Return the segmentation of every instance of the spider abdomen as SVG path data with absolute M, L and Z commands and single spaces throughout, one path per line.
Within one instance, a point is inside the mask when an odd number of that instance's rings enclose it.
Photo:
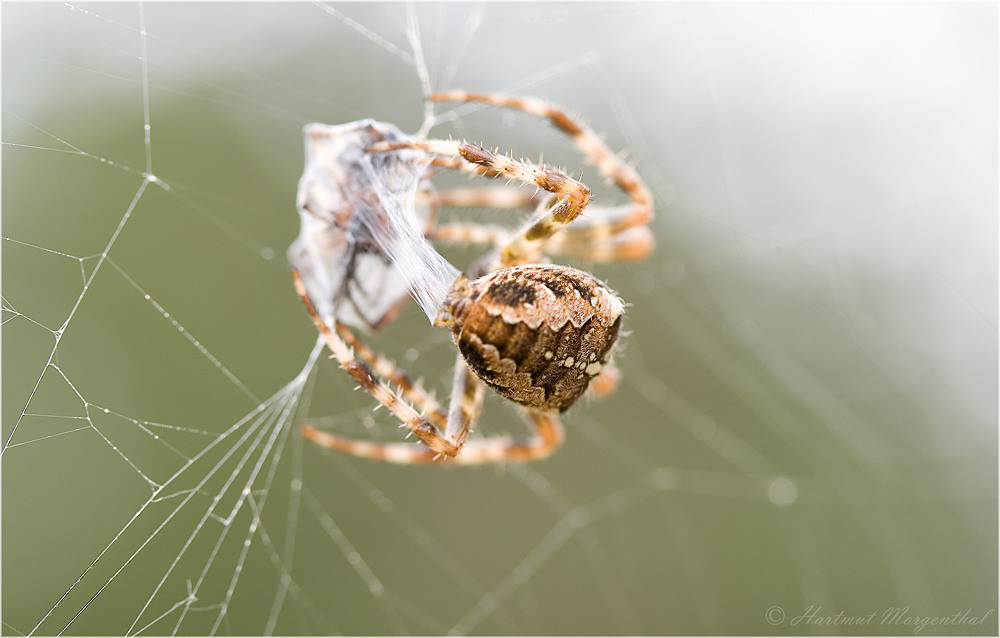
M 501 269 L 471 282 L 459 278 L 435 323 L 450 326 L 455 341 L 469 366 L 483 382 L 505 397 L 532 409 L 564 411 L 576 401 L 608 362 L 619 333 L 623 306 L 617 295 L 593 276 L 573 268 L 551 265 L 524 265 Z

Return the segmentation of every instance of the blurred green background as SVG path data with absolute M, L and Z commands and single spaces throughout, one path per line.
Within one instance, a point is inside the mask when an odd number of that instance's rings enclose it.
M 997 634 L 997 6 L 993 3 L 922 3 L 527 3 L 307 4 L 291 3 L 3 4 L 3 34 L 3 634 L 81 634 L 912 634 L 922 622 L 926 634 Z M 302 441 L 295 429 L 303 420 L 356 437 L 397 441 L 403 433 L 328 360 L 280 395 L 308 361 L 316 335 L 290 284 L 284 252 L 298 232 L 294 190 L 302 167 L 302 125 L 374 117 L 416 132 L 424 112 L 411 32 L 415 25 L 432 86 L 536 95 L 569 107 L 626 154 L 656 193 L 658 252 L 644 263 L 585 266 L 603 278 L 630 303 L 618 393 L 567 413 L 567 444 L 550 460 L 524 466 L 472 468 L 399 467 L 328 453 Z M 565 167 L 592 185 L 601 203 L 621 200 L 549 125 L 511 112 L 462 108 L 434 132 Z M 373 342 L 446 395 L 453 353 L 448 339 L 413 306 Z M 524 432 L 511 408 L 489 399 L 479 433 Z M 448 251 L 459 265 L 475 254 Z

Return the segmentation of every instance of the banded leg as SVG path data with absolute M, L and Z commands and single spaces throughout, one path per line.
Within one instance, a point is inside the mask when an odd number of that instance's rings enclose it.
M 472 372 L 466 363 L 463 356 L 459 353 L 455 365 L 455 371 L 450 400 L 450 406 L 445 433 L 445 438 L 454 445 L 463 450 L 458 456 L 464 456 L 466 442 L 474 424 L 480 416 L 484 395 L 484 386 Z
M 580 214 L 590 201 L 590 191 L 586 186 L 556 170 L 524 163 L 466 142 L 437 140 L 411 140 L 404 142 L 379 142 L 368 147 L 369 152 L 380 152 L 406 148 L 419 149 L 440 156 L 460 158 L 474 165 L 483 167 L 489 171 L 528 184 L 533 184 L 557 196 L 551 206 L 544 208 L 514 240 L 502 248 L 501 255 L 502 264 L 506 266 L 521 263 L 525 258 L 534 253 L 539 242 L 549 237 Z
M 367 363 L 356 358 L 347 344 L 328 327 L 316 310 L 296 269 L 292 268 L 292 274 L 296 289 L 318 329 L 324 337 L 329 347 L 344 369 L 370 394 L 391 412 L 434 453 L 440 455 L 455 456 L 460 450 L 444 438 L 434 423 L 418 413 L 411 404 L 401 397 L 379 378 Z M 310 426 L 303 426 L 303 434 L 315 440 L 314 436 L 320 433 Z
M 545 252 L 549 254 L 567 256 L 594 262 L 603 263 L 640 260 L 648 256 L 655 247 L 655 238 L 647 226 L 634 226 L 616 230 L 606 222 L 606 218 L 594 213 L 586 219 L 579 220 L 548 240 L 545 245 Z
M 534 98 L 526 98 L 497 94 L 486 94 L 461 91 L 449 91 L 433 94 L 428 98 L 434 102 L 478 102 L 516 109 L 548 120 L 570 137 L 576 147 L 592 162 L 596 165 L 601 173 L 624 192 L 633 201 L 633 210 L 625 222 L 632 226 L 645 224 L 651 221 L 653 213 L 652 195 L 636 171 L 611 150 L 595 132 L 560 108 L 546 101 Z
M 499 188 L 460 188 L 442 189 L 435 192 L 436 199 L 440 206 L 459 207 L 473 207 L 515 209 L 515 208 L 532 209 L 544 202 L 545 198 L 537 192 L 528 192 L 524 189 L 511 187 Z
M 634 204 L 611 207 L 589 206 L 585 213 L 561 231 L 554 234 L 545 242 L 544 253 L 574 257 L 593 262 L 611 262 L 641 260 L 653 251 L 655 242 L 652 232 L 644 225 L 649 217 L 641 213 L 643 208 Z M 545 202 L 539 191 L 529 192 L 515 188 L 468 188 L 440 190 L 434 194 L 435 204 L 441 206 L 536 209 Z M 428 237 L 445 241 L 500 246 L 509 241 L 512 231 L 505 226 L 470 222 L 445 222 L 429 230 Z M 480 166 L 452 158 L 437 157 L 432 160 L 434 164 L 489 177 L 497 177 L 499 173 Z
M 460 464 L 476 464 L 506 462 L 520 462 L 538 460 L 550 456 L 564 441 L 564 431 L 557 414 L 553 413 L 524 411 L 525 416 L 536 433 L 533 437 L 525 439 L 506 437 L 495 437 L 476 439 L 468 442 L 459 456 L 448 460 Z
M 342 438 L 308 426 L 302 426 L 302 434 L 318 445 L 357 456 L 406 465 L 414 465 L 430 463 L 443 463 L 461 465 L 478 465 L 489 463 L 536 461 L 550 456 L 562 443 L 565 436 L 559 417 L 554 414 L 528 412 L 527 417 L 535 431 L 535 436 L 527 439 L 519 439 L 507 437 L 493 437 L 468 441 L 457 456 L 445 457 L 426 447 L 409 443 L 375 443 Z
M 435 192 L 436 203 L 443 207 L 450 207 L 508 209 L 536 209 L 547 201 L 550 196 L 537 190 L 529 192 L 522 188 L 508 187 L 494 188 L 459 188 L 443 189 Z M 436 225 L 427 235 L 430 239 L 457 244 L 475 244 L 499 247 L 507 243 L 515 232 L 509 226 L 460 221 L 448 221 Z M 479 167 L 462 161 L 461 166 Z
M 599 223 L 605 223 L 609 235 L 617 234 L 631 228 L 645 226 L 653 219 L 653 199 L 651 193 L 635 170 L 609 149 L 602 139 L 588 127 L 558 107 L 543 100 L 495 94 L 484 94 L 461 91 L 449 91 L 431 95 L 429 99 L 434 102 L 478 102 L 516 109 L 548 120 L 570 138 L 581 153 L 597 166 L 599 172 L 627 195 L 632 202 L 626 213 L 602 218 Z M 652 234 L 647 231 L 631 233 L 635 239 L 633 249 L 627 252 L 629 259 L 639 258 L 631 255 L 640 253 L 640 245 L 649 245 L 643 256 L 652 250 Z
M 347 342 L 328 327 L 316 311 L 297 272 L 292 269 L 293 279 L 297 290 L 314 322 L 342 367 L 358 381 L 364 389 L 385 406 L 422 441 L 423 445 L 400 443 L 373 443 L 340 437 L 303 425 L 300 430 L 305 437 L 322 446 L 350 453 L 354 455 L 400 463 L 429 463 L 441 459 L 463 464 L 529 460 L 546 457 L 562 443 L 563 435 L 562 426 L 554 414 L 526 412 L 537 433 L 532 439 L 491 438 L 466 441 L 473 423 L 478 419 L 483 399 L 483 387 L 463 362 L 457 364 L 455 382 L 444 437 L 431 421 L 421 415 L 405 400 L 385 384 L 365 361 L 376 367 L 386 366 L 388 362 L 369 350 L 349 331 L 345 330 L 363 359 L 356 358 Z M 407 377 L 396 376 L 397 381 L 406 382 Z M 410 384 L 411 390 L 420 386 Z M 422 392 L 414 396 L 427 396 Z M 436 414 L 433 420 L 441 420 Z
M 514 187 L 502 187 L 498 188 L 453 188 L 434 191 L 435 204 L 442 207 L 522 209 L 533 209 L 545 202 L 547 196 L 542 196 L 539 191 L 528 192 L 523 189 Z M 426 233 L 428 238 L 452 243 L 500 246 L 508 240 L 512 232 L 510 228 L 502 225 L 484 224 L 460 221 L 450 221 L 437 224 Z M 462 166 L 476 166 L 462 162 Z
M 294 268 L 292 272 L 296 288 L 314 322 L 342 367 L 358 381 L 364 389 L 402 421 L 421 441 L 423 445 L 400 443 L 378 444 L 336 436 L 305 425 L 300 428 L 303 436 L 322 446 L 350 453 L 354 455 L 400 463 L 429 463 L 440 459 L 465 464 L 470 464 L 510 460 L 527 460 L 548 456 L 563 440 L 561 425 L 555 417 L 529 413 L 538 435 L 528 440 L 494 438 L 467 441 L 467 437 L 480 412 L 484 393 L 483 387 L 460 358 L 456 365 L 456 373 L 444 437 L 432 422 L 419 413 L 375 374 L 371 367 L 382 368 L 391 364 L 365 346 L 346 327 L 342 331 L 362 358 L 356 358 L 347 342 L 328 327 L 315 309 L 297 272 Z M 420 386 L 409 381 L 409 375 L 389 373 L 405 392 L 408 388 L 415 398 L 428 398 Z M 441 416 L 439 408 L 428 412 L 432 419 L 440 422 Z
M 425 464 L 439 462 L 450 464 L 469 465 L 505 462 L 522 462 L 542 459 L 548 457 L 560 446 L 564 439 L 564 433 L 561 423 L 555 414 L 539 413 L 526 413 L 536 435 L 527 439 L 500 437 L 476 439 L 467 442 L 458 455 L 453 457 L 443 457 L 425 446 L 403 443 L 374 443 L 341 438 L 307 426 L 302 427 L 303 434 L 318 445 L 358 456 L 402 464 Z
M 599 263 L 639 260 L 646 257 L 653 249 L 653 238 L 647 227 L 634 227 L 612 234 L 608 234 L 607 227 L 599 215 L 593 215 L 576 222 L 545 241 L 544 253 L 552 255 L 562 255 Z M 430 239 L 454 243 L 498 246 L 507 241 L 511 234 L 511 229 L 501 225 L 457 221 L 439 224 L 427 234 Z
M 336 321 L 336 329 L 340 336 L 353 350 L 355 356 L 363 360 L 374 370 L 375 374 L 381 376 L 397 386 L 405 397 L 413 404 L 420 407 L 422 414 L 439 427 L 443 428 L 447 426 L 448 415 L 441 405 L 425 390 L 419 381 L 415 381 L 405 369 L 400 368 L 392 361 L 376 353 L 369 348 L 346 326 Z

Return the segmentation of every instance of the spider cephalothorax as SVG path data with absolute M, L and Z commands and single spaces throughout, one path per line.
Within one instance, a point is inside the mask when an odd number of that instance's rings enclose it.
M 365 120 L 335 127 L 307 126 L 307 168 L 300 183 L 299 204 L 303 230 L 290 251 L 296 289 L 341 367 L 402 422 L 421 443 L 377 443 L 348 439 L 303 425 L 303 434 L 318 444 L 357 455 L 403 463 L 423 463 L 442 459 L 463 464 L 538 459 L 549 455 L 564 440 L 559 414 L 573 405 L 589 387 L 610 393 L 617 377 L 612 359 L 623 316 L 622 300 L 599 280 L 577 269 L 545 263 L 550 256 L 567 255 L 601 263 L 642 258 L 652 249 L 652 196 L 635 171 L 608 149 L 598 136 L 557 107 L 535 99 L 455 92 L 432 95 L 430 101 L 479 102 L 518 109 L 547 119 L 567 135 L 599 172 L 628 196 L 631 202 L 615 207 L 588 207 L 592 193 L 585 185 L 552 168 L 525 163 L 463 141 L 406 136 L 392 125 Z M 404 299 L 400 281 L 416 296 L 435 325 L 449 327 L 458 351 L 448 410 L 406 372 L 367 347 L 348 325 L 376 330 L 392 320 Z M 527 439 L 496 436 L 468 439 L 479 415 L 486 386 L 517 405 L 536 433 Z M 443 206 L 532 207 L 535 213 L 518 229 L 466 222 L 437 223 L 436 210 Z M 527 194 L 515 188 L 433 190 L 428 179 L 444 167 L 536 186 L 539 191 Z M 427 240 L 487 245 L 470 281 L 434 252 Z M 423 269 L 432 270 L 437 263 L 438 293 L 428 295 L 421 278 Z M 430 252 L 402 267 L 397 250 L 406 254 L 414 244 Z M 321 311 L 313 305 L 313 295 L 321 295 Z

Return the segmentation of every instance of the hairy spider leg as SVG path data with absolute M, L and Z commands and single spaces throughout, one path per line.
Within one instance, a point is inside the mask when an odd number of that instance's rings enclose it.
M 594 261 L 613 261 L 642 259 L 654 249 L 654 241 L 651 231 L 644 227 L 653 219 L 653 201 L 651 193 L 636 171 L 611 150 L 594 131 L 559 107 L 543 100 L 496 94 L 473 93 L 464 91 L 450 91 L 433 94 L 428 99 L 434 102 L 478 102 L 516 109 L 549 120 L 569 137 L 580 152 L 598 167 L 599 172 L 627 195 L 632 202 L 626 206 L 589 209 L 588 213 L 546 245 L 546 252 L 584 257 Z
M 507 266 L 525 263 L 538 252 L 537 246 L 579 215 L 590 201 L 590 191 L 586 186 L 558 171 L 521 162 L 466 142 L 450 140 L 411 140 L 403 142 L 381 142 L 369 146 L 368 151 L 379 152 L 407 148 L 419 149 L 440 156 L 460 158 L 489 172 L 528 184 L 533 184 L 558 196 L 551 206 L 542 209 L 520 234 L 501 249 L 501 265 Z
M 296 269 L 292 267 L 292 274 L 296 290 L 306 307 L 315 324 L 325 339 L 334 356 L 345 370 L 370 394 L 390 411 L 426 445 L 436 453 L 453 456 L 458 453 L 458 448 L 444 438 L 432 422 L 417 412 L 414 407 L 388 386 L 372 369 L 367 363 L 356 358 L 347 343 L 329 328 L 314 306 Z M 304 428 L 302 432 L 308 436 L 308 431 Z
M 411 374 L 392 361 L 373 351 L 364 344 L 353 331 L 340 322 L 336 322 L 335 326 L 338 333 L 353 351 L 354 355 L 364 361 L 374 370 L 375 374 L 384 378 L 398 387 L 403 396 L 420 409 L 422 414 L 440 428 L 446 428 L 448 420 L 448 414 L 436 399 L 424 389 L 420 381 L 414 379 Z
M 375 443 L 338 437 L 306 425 L 302 427 L 302 434 L 320 446 L 362 457 L 402 464 L 425 464 L 439 462 L 461 465 L 472 465 L 505 462 L 523 462 L 543 459 L 551 455 L 564 441 L 564 431 L 558 418 L 555 414 L 525 412 L 526 416 L 536 432 L 536 436 L 526 439 L 519 439 L 508 437 L 492 437 L 468 441 L 456 457 L 444 457 L 425 446 L 403 443 Z
M 477 102 L 516 109 L 548 120 L 570 137 L 575 146 L 597 167 L 601 174 L 623 191 L 632 201 L 630 214 L 615 221 L 615 228 L 619 231 L 629 227 L 649 224 L 653 217 L 653 200 L 650 191 L 634 169 L 613 152 L 595 132 L 579 120 L 552 103 L 539 99 L 496 94 L 461 91 L 448 91 L 432 94 L 428 99 L 433 102 Z
M 316 310 L 295 268 L 291 274 L 297 291 L 314 322 L 343 368 L 368 392 L 391 412 L 422 441 L 424 446 L 404 443 L 374 443 L 336 436 L 307 425 L 300 426 L 303 436 L 324 447 L 343 451 L 358 456 L 404 464 L 427 463 L 445 459 L 458 464 L 478 464 L 491 462 L 535 460 L 550 455 L 562 442 L 564 434 L 557 416 L 546 412 L 523 411 L 536 431 L 536 436 L 525 440 L 506 437 L 485 438 L 467 442 L 467 436 L 480 413 L 483 397 L 483 386 L 459 356 L 444 437 L 433 423 L 441 421 L 440 405 L 425 411 L 430 420 L 416 411 L 414 407 L 390 388 L 371 368 L 379 368 L 419 404 L 430 397 L 404 371 L 398 370 L 387 360 L 364 346 L 351 331 L 344 327 L 341 333 L 348 335 L 346 340 L 331 330 Z M 352 347 L 358 353 L 359 359 L 352 352 Z

